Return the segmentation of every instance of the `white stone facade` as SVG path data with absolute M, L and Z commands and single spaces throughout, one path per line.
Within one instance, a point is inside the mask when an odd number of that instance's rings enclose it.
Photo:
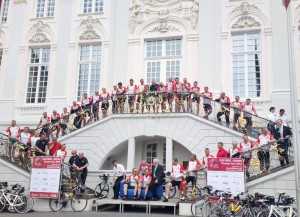
M 79 66 L 80 44 L 101 44 L 101 58 L 99 86 L 111 88 L 116 82 L 121 81 L 128 83 L 129 78 L 146 78 L 146 71 L 144 55 L 145 42 L 149 39 L 157 39 L 180 38 L 182 42 L 181 53 L 180 77 L 187 77 L 190 81 L 198 80 L 202 87 L 207 84 L 215 93 L 224 90 L 233 97 L 232 37 L 234 33 L 253 31 L 259 32 L 261 43 L 261 54 L 260 75 L 261 95 L 256 99 L 260 114 L 264 115 L 265 108 L 272 104 L 289 110 L 289 87 L 286 13 L 280 0 L 276 1 L 272 0 L 103 0 L 103 13 L 83 13 L 83 0 L 60 0 L 55 2 L 54 16 L 47 17 L 37 17 L 36 13 L 38 0 L 23 0 L 15 1 L 9 0 L 7 21 L 0 24 L 0 47 L 2 51 L 2 56 L 0 76 L 0 125 L 5 126 L 12 119 L 18 120 L 20 124 L 35 124 L 43 111 L 50 111 L 55 108 L 59 111 L 77 97 Z M 30 48 L 49 47 L 50 51 L 48 74 L 48 83 L 46 93 L 46 103 L 26 104 L 26 95 L 28 84 L 30 53 Z M 296 60 L 300 57 L 300 0 L 292 0 L 291 10 L 294 34 L 294 45 Z M 300 61 L 296 61 L 296 72 L 300 74 Z M 300 81 L 297 88 L 300 90 Z

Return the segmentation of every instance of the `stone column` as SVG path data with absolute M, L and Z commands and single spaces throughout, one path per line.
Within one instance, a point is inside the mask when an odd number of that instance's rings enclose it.
M 281 1 L 271 1 L 270 5 L 271 19 L 273 24 L 272 29 L 272 66 L 271 71 L 272 69 L 272 81 L 271 96 L 272 104 L 278 108 L 276 109 L 284 108 L 288 110 L 286 114 L 290 114 L 289 107 L 290 109 L 290 90 L 289 75 L 288 71 L 289 67 L 288 50 L 286 18 L 286 12 L 283 6 Z
M 135 138 L 133 137 L 134 138 L 129 138 L 128 140 L 128 144 L 127 161 L 127 170 L 131 171 L 135 166 Z
M 166 140 L 166 171 L 167 171 L 171 172 L 172 170 L 173 153 L 173 143 L 172 139 L 167 137 Z

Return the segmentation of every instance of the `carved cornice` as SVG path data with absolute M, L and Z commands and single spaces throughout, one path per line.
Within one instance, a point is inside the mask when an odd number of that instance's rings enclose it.
M 257 27 L 260 27 L 260 23 L 253 18 L 253 17 L 246 15 L 241 17 L 232 25 L 233 30 L 234 29 L 249 28 Z
M 30 29 L 31 35 L 29 41 L 31 43 L 50 43 L 51 40 L 50 39 L 49 34 L 50 30 L 50 26 L 42 21 L 40 20 L 34 24 L 31 28 L 31 31 Z
M 159 33 L 175 32 L 180 32 L 180 30 L 174 26 L 169 24 L 168 25 L 168 20 L 166 19 L 161 19 L 158 24 L 151 28 L 148 32 L 148 33 L 161 32 Z
M 131 0 L 131 5 L 129 9 L 130 13 L 129 18 L 129 28 L 131 33 L 134 33 L 138 25 L 142 25 L 150 20 L 158 24 L 152 29 L 148 32 L 158 32 L 163 33 L 171 31 L 175 31 L 175 27 L 170 25 L 168 21 L 175 20 L 179 22 L 178 23 L 182 22 L 188 23 L 190 29 L 196 29 L 198 22 L 199 4 L 199 0 L 144 0 Z
M 81 33 L 79 37 L 80 40 L 97 40 L 101 39 L 101 36 L 98 34 L 97 29 L 101 24 L 101 22 L 99 18 L 93 18 L 92 16 L 88 16 L 87 18 L 82 20 L 80 24 L 80 28 L 82 29 Z

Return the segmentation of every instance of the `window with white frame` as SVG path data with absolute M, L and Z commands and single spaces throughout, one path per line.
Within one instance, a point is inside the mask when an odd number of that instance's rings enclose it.
M 77 96 L 79 99 L 85 92 L 89 95 L 93 95 L 95 92 L 99 90 L 100 86 L 101 61 L 102 49 L 101 44 L 81 44 L 80 47 L 79 69 L 78 87 Z
M 45 103 L 46 99 L 48 82 L 49 58 L 50 60 L 50 48 L 31 48 L 30 51 L 30 59 L 29 70 L 27 88 L 26 99 L 26 103 Z
M 237 33 L 232 33 L 232 42 L 233 46 L 232 50 L 233 78 L 233 92 L 235 96 L 239 96 L 243 98 L 256 98 L 261 96 L 261 45 L 260 32 L 241 32 Z
M 52 17 L 54 16 L 55 6 L 55 0 L 37 0 L 36 9 L 36 17 Z
M 81 0 L 82 2 L 82 13 L 86 14 L 89 13 L 103 13 L 104 9 L 104 0 Z
M 180 77 L 180 74 L 182 66 L 182 38 L 170 38 L 168 39 L 163 39 L 145 40 L 145 63 L 146 79 L 149 84 L 153 80 L 157 82 L 169 80 L 167 79 L 172 78 Z
M 152 160 L 158 157 L 157 152 L 157 146 L 159 146 L 155 143 L 153 144 L 147 144 L 146 147 L 146 152 L 145 152 L 146 154 L 145 159 L 146 157 L 146 162 L 151 163 L 154 161 Z
M 1 20 L 2 23 L 6 23 L 7 22 L 8 12 L 9 4 L 9 0 L 2 0 L 2 4 L 0 8 Z

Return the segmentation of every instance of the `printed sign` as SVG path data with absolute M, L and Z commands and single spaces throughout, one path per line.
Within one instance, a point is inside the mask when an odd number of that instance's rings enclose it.
M 34 157 L 33 159 L 31 175 L 30 190 L 30 196 L 33 198 L 58 198 L 59 192 L 60 181 L 61 173 L 61 158 L 59 157 Z
M 235 195 L 245 191 L 245 186 L 244 165 L 243 160 L 238 158 L 209 158 L 208 160 L 207 179 L 207 184 L 213 187 L 213 189 L 217 190 L 221 190 L 226 192 L 230 192 Z

